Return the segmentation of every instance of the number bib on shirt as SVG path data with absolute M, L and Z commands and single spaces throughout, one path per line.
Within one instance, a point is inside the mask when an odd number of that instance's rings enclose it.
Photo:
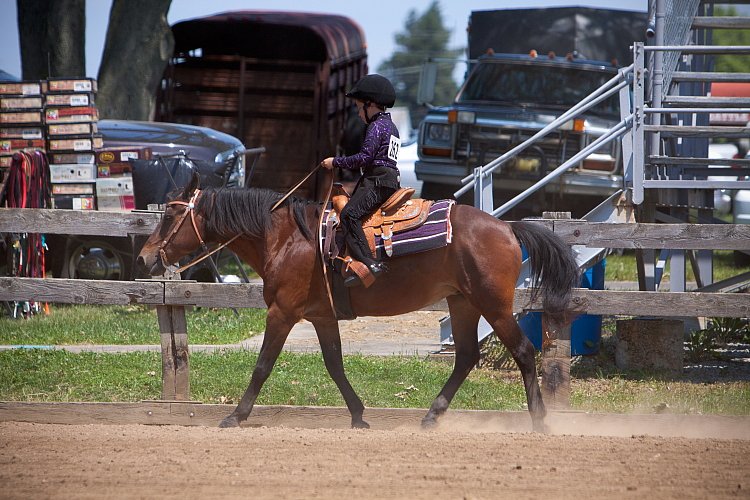
M 400 139 L 392 134 L 390 137 L 388 152 L 387 155 L 390 160 L 397 161 L 398 159 L 398 155 L 400 147 Z

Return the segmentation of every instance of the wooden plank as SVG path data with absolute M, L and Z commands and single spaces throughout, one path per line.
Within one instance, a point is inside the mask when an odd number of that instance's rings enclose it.
M 133 234 L 150 235 L 158 225 L 161 217 L 161 213 L 145 212 L 134 212 L 129 213 L 83 210 L 69 210 L 0 208 L 0 232 L 28 232 L 54 234 L 100 235 L 123 237 Z
M 554 232 L 563 238 L 566 243 L 573 245 L 581 245 L 597 248 L 701 249 L 750 250 L 750 225 L 740 224 L 668 224 L 646 223 L 595 223 L 578 220 L 571 221 L 555 221 Z
M 547 221 L 531 219 L 533 223 L 541 224 L 551 228 L 569 244 L 584 245 L 592 247 L 623 248 L 717 249 L 734 250 L 750 250 L 750 225 L 738 224 L 664 224 L 642 223 L 633 224 L 611 223 L 596 223 L 579 220 L 565 221 Z M 117 213 L 109 212 L 36 209 L 16 209 L 0 208 L 0 232 L 36 232 L 54 234 L 75 234 L 121 236 L 132 234 L 150 235 L 159 223 L 161 214 L 148 212 Z M 287 181 L 297 180 L 303 170 L 291 172 Z
M 80 280 L 0 277 L 0 300 L 35 300 L 40 302 L 110 304 L 191 305 L 205 307 L 242 308 L 265 308 L 262 283 L 257 282 L 246 284 L 231 284 L 147 281 L 127 282 L 103 280 Z M 575 289 L 572 298 L 576 310 L 582 313 L 609 315 L 645 315 L 662 317 L 681 316 L 750 317 L 750 294 L 686 292 L 652 292 Z M 528 310 L 541 311 L 541 301 L 530 302 L 531 289 L 516 289 L 513 311 L 517 313 Z M 445 310 L 444 301 L 425 309 L 434 310 Z
M 118 425 L 138 424 L 151 425 L 215 426 L 234 409 L 234 405 L 158 402 L 120 403 L 48 403 L 0 402 L 0 421 L 10 421 L 78 425 L 95 424 Z M 547 418 L 554 434 L 629 436 L 633 434 L 672 437 L 750 440 L 750 416 L 736 416 L 671 414 L 613 414 L 565 411 L 550 413 Z M 350 424 L 349 411 L 342 407 L 256 406 L 244 426 L 279 426 L 309 428 L 348 428 Z M 529 432 L 531 428 L 530 416 L 524 411 L 466 410 L 450 409 L 440 421 L 448 429 L 455 423 L 457 428 L 486 429 L 507 432 Z M 407 426 L 416 430 L 427 409 L 366 408 L 364 417 L 375 430 L 390 430 Z
M 189 356 L 186 319 L 184 306 L 158 306 L 157 314 L 161 335 L 162 369 L 162 400 L 177 400 L 186 401 L 190 399 L 189 369 Z
M 235 113 L 239 108 L 239 95 L 197 90 L 175 89 L 172 105 L 177 113 L 202 114 L 216 114 L 221 115 L 221 111 Z M 253 95 L 246 92 L 244 96 L 244 109 L 246 114 L 265 115 L 310 115 L 314 112 L 312 98 L 299 92 L 294 95 Z
M 189 365 L 189 353 L 187 327 L 185 309 L 183 306 L 170 306 L 172 317 L 172 327 L 174 343 L 175 379 L 175 399 L 185 401 L 190 400 Z
M 160 330 L 161 348 L 162 370 L 162 389 L 161 398 L 164 400 L 176 400 L 176 385 L 175 358 L 173 344 L 174 338 L 172 334 L 172 328 L 171 307 L 167 306 L 157 306 L 157 317 Z
M 140 304 L 162 304 L 164 300 L 164 285 L 157 281 L 136 281 L 89 280 L 69 279 L 0 277 L 0 300 L 4 301 L 23 300 L 32 300 L 40 302 L 83 304 L 113 304 L 117 305 Z
M 542 314 L 542 358 L 540 367 L 541 383 L 541 392 L 545 405 L 552 410 L 568 409 L 570 405 L 570 393 L 571 325 L 564 325 L 552 324 L 547 315 Z M 560 220 L 571 220 L 571 212 L 544 212 L 543 219 L 552 220 L 556 223 Z
M 574 309 L 581 313 L 608 315 L 671 317 L 689 316 L 694 317 L 750 317 L 750 294 L 738 293 L 665 292 L 623 291 L 575 289 L 572 298 Z M 525 289 L 516 289 L 513 311 L 517 313 L 527 310 L 541 311 L 541 300 L 530 303 L 531 290 Z
M 267 308 L 266 304 L 263 299 L 263 286 L 260 282 L 231 284 L 207 283 L 191 283 L 175 281 L 176 282 L 165 282 L 164 294 L 165 302 L 174 305 L 192 305 L 206 307 Z

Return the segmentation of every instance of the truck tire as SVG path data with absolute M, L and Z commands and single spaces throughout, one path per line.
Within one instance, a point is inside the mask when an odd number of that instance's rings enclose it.
M 114 280 L 126 281 L 132 280 L 133 249 L 129 238 L 75 237 L 66 240 L 64 257 L 59 272 L 60 278 L 91 279 Z

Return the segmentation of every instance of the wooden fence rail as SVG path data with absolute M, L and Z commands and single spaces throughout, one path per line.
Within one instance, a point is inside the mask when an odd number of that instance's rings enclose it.
M 42 302 L 78 304 L 137 304 L 167 306 L 189 306 L 235 308 L 266 308 L 262 293 L 262 284 L 258 282 L 246 284 L 228 284 L 149 280 L 130 282 L 99 280 L 85 280 L 0 277 L 0 301 L 31 300 Z M 588 314 L 667 317 L 694 316 L 725 317 L 750 317 L 750 294 L 705 293 L 693 292 L 652 292 L 575 289 L 572 299 L 575 311 Z M 514 312 L 541 311 L 540 300 L 531 301 L 531 290 L 518 288 L 515 293 Z M 432 310 L 447 310 L 444 301 L 432 305 Z
M 734 224 L 597 223 L 578 220 L 562 220 L 540 219 L 533 222 L 545 225 L 561 236 L 566 243 L 596 248 L 639 249 L 661 249 L 750 250 L 750 225 Z M 147 235 L 153 232 L 161 218 L 161 213 L 149 212 L 114 213 L 110 212 L 33 209 L 14 209 L 2 208 L 0 212 L 0 232 L 32 232 L 54 234 L 64 234 L 122 236 L 133 234 Z

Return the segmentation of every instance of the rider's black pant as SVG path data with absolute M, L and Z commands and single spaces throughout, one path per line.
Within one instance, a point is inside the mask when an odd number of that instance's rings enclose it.
M 369 265 L 377 262 L 372 256 L 362 226 L 362 220 L 368 216 L 391 196 L 397 190 L 389 187 L 360 185 L 355 191 L 341 213 L 341 220 L 346 236 L 346 244 L 355 259 Z

